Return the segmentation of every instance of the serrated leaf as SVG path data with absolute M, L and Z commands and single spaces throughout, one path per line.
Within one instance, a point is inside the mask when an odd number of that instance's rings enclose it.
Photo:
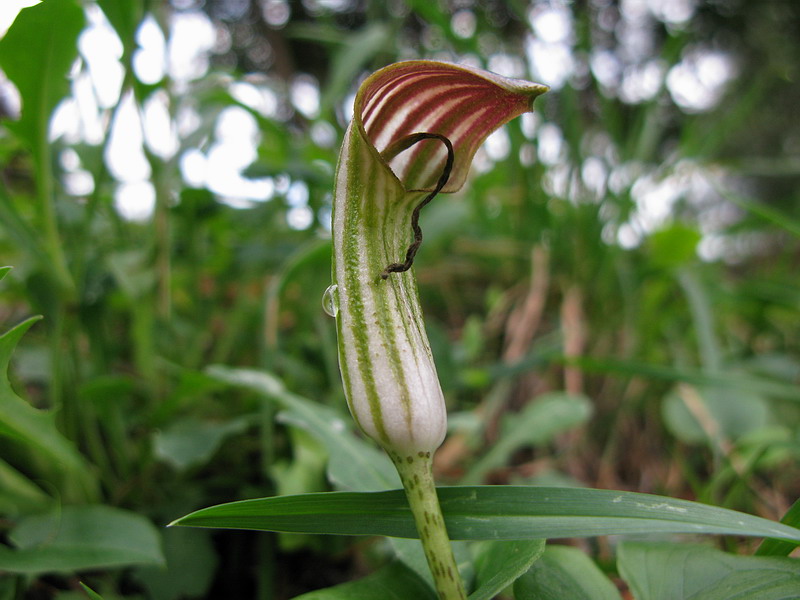
M 800 560 L 782 557 L 760 557 L 731 555 L 706 546 L 634 542 L 626 542 L 619 547 L 618 568 L 623 578 L 627 581 L 637 600 L 787 600 L 800 597 Z
M 437 488 L 450 538 L 460 540 L 505 540 L 599 536 L 613 534 L 694 533 L 773 537 L 800 543 L 800 530 L 755 516 L 699 503 L 640 493 L 590 489 L 505 486 L 465 486 Z M 173 525 L 251 529 L 257 530 L 348 535 L 377 535 L 416 538 L 417 534 L 404 494 L 401 490 L 365 493 L 337 492 L 257 499 L 225 504 L 199 510 L 175 521 Z
M 548 546 L 541 558 L 533 564 L 530 570 L 514 583 L 515 600 L 621 600 L 621 596 L 612 582 L 606 577 L 589 557 L 577 548 L 565 546 Z
M 96 493 L 96 481 L 92 475 L 88 465 L 73 443 L 64 437 L 56 428 L 54 415 L 50 412 L 39 410 L 35 408 L 14 393 L 8 377 L 8 367 L 13 351 L 23 334 L 42 317 L 31 317 L 13 328 L 0 337 L 0 435 L 12 438 L 32 451 L 41 455 L 48 465 L 54 467 L 64 480 L 65 489 L 71 490 L 68 495 L 78 494 L 81 498 L 93 498 Z
M 122 509 L 106 506 L 67 506 L 58 511 L 44 515 L 31 516 L 21 520 L 9 537 L 16 548 L 0 546 L 0 569 L 8 572 L 29 574 L 53 572 L 69 572 L 91 569 L 111 568 L 139 564 L 163 564 L 164 560 L 161 550 L 159 533 L 151 522 L 143 516 Z

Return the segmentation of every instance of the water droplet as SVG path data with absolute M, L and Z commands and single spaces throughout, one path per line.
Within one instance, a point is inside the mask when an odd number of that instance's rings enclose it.
M 332 317 L 336 317 L 339 309 L 338 300 L 338 285 L 334 284 L 325 289 L 322 299 L 322 306 L 325 313 Z

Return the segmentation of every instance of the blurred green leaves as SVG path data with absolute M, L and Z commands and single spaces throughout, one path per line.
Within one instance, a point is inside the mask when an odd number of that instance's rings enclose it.
M 520 414 L 505 414 L 497 442 L 471 468 L 462 479 L 462 484 L 474 484 L 480 482 L 489 471 L 506 463 L 512 453 L 522 447 L 543 445 L 549 442 L 558 435 L 587 422 L 592 412 L 592 405 L 587 397 L 563 393 L 553 392 L 541 396 L 526 404 Z
M 765 427 L 769 419 L 769 408 L 763 398 L 745 390 L 695 387 L 684 385 L 679 387 L 666 397 L 662 407 L 665 424 L 682 441 L 693 444 L 704 442 L 716 445 L 727 440 L 734 440 Z
M 534 51 L 544 40 L 534 18 L 556 5 L 491 2 L 452 7 L 435 2 L 357 3 L 339 11 L 324 3 L 290 3 L 285 25 L 266 23 L 260 3 L 239 16 L 217 12 L 224 3 L 204 3 L 203 13 L 140 0 L 98 0 L 97 4 L 122 42 L 123 92 L 140 115 L 155 97 L 181 132 L 174 158 L 147 157 L 160 203 L 158 220 L 127 221 L 115 205 L 122 184 L 106 163 L 110 124 L 121 106 L 98 106 L 96 129 L 47 140 L 53 109 L 88 81 L 90 66 L 76 42 L 104 20 L 93 2 L 49 0 L 23 10 L 0 44 L 0 68 L 21 93 L 22 119 L 0 121 L 0 256 L 16 268 L 0 294 L 0 535 L 10 541 L 29 516 L 55 522 L 54 505 L 110 521 L 90 503 L 124 507 L 156 525 L 197 508 L 244 498 L 325 490 L 376 491 L 399 487 L 388 461 L 354 432 L 346 417 L 336 365 L 333 322 L 319 308 L 320 295 L 330 282 L 328 220 L 335 151 L 348 115 L 347 99 L 365 73 L 401 58 L 433 58 L 466 62 L 536 80 Z M 683 23 L 669 22 L 648 3 L 646 18 L 630 20 L 624 2 L 576 10 L 565 4 L 571 78 L 544 100 L 537 118 L 507 127 L 473 173 L 469 191 L 437 201 L 423 218 L 427 249 L 415 269 L 448 407 L 462 418 L 440 475 L 449 484 L 558 478 L 697 499 L 775 518 L 796 499 L 800 412 L 797 257 L 800 226 L 797 135 L 797 6 L 793 3 L 740 3 L 736 8 L 706 3 Z M 162 598 L 218 593 L 240 598 L 237 583 L 280 598 L 316 587 L 288 588 L 283 578 L 303 561 L 336 571 L 339 579 L 374 566 L 374 578 L 315 593 L 321 597 L 430 596 L 417 540 L 393 538 L 389 544 L 295 535 L 291 545 L 263 534 L 175 530 L 163 534 L 166 571 L 152 550 L 89 574 L 86 581 L 107 598 L 138 596 Z M 261 139 L 245 175 L 272 177 L 275 193 L 267 203 L 233 200 L 205 180 L 186 183 L 181 169 L 187 156 L 209 158 L 216 143 L 218 116 L 231 107 L 255 118 Z M 705 565 L 709 584 L 726 564 L 735 574 L 760 570 L 730 555 L 660 544 L 621 547 L 626 578 L 645 599 L 685 578 L 702 598 L 700 576 L 678 563 Z M 218 35 L 207 74 L 195 80 L 141 85 L 132 59 L 149 48 L 142 22 L 180 48 L 177 22 L 208 17 Z M 587 553 L 550 547 L 516 583 L 516 598 L 617 598 Z M 712 41 L 735 61 L 740 74 L 713 110 L 689 115 L 673 102 L 667 79 L 673 67 Z M 459 562 L 471 582 L 478 550 L 478 594 L 518 575 L 539 542 L 458 543 Z M 68 540 L 54 536 L 31 548 L 1 547 L 18 569 L 77 568 Z M 583 350 L 565 356 L 561 312 L 564 295 L 575 287 L 582 293 Z M 529 300 L 541 307 L 524 354 L 510 363 L 503 355 Z M 300 231 L 289 225 L 291 185 L 306 185 L 313 225 Z M 319 115 L 297 111 L 290 90 L 298 80 L 319 82 Z M 655 64 L 660 88 L 650 100 L 632 102 L 621 93 Z M 28 594 L 43 581 L 34 574 L 0 578 L 0 594 Z M 75 598 L 73 576 L 46 578 L 57 594 Z M 269 111 L 232 92 L 240 84 L 268 99 Z M 796 545 L 767 539 L 759 552 L 786 556 Z M 76 194 L 69 183 L 82 170 L 90 175 L 94 191 Z M 564 395 L 566 369 L 583 374 L 583 388 Z M 626 40 L 649 39 L 652 45 L 629 62 Z M 778 583 L 795 564 L 786 559 L 764 571 Z M 741 554 L 751 547 L 736 536 L 725 543 Z M 604 78 L 603 66 L 619 69 L 616 84 Z M 546 251 L 543 263 L 530 260 L 534 247 Z M 549 281 L 532 296 L 536 278 Z M 84 546 L 75 556 L 93 562 Z M 676 581 L 659 580 L 659 567 Z
M 111 568 L 141 564 L 152 564 L 163 565 L 164 561 L 158 532 L 155 527 L 146 517 L 108 506 L 87 505 L 83 506 L 67 506 L 51 512 L 21 519 L 9 537 L 15 548 L 0 546 L 0 570 L 9 572 L 30 574 Z
M 191 467 L 204 464 L 210 459 L 226 438 L 244 432 L 249 426 L 252 419 L 241 418 L 219 423 L 207 422 L 191 417 L 187 417 L 156 433 L 153 440 L 155 456 L 179 470 L 185 470 Z

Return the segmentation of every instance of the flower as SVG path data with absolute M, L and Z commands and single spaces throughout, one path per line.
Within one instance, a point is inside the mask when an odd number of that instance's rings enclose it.
M 340 366 L 348 406 L 360 428 L 396 458 L 433 452 L 443 441 L 446 429 L 446 410 L 420 308 L 415 278 L 409 269 L 422 236 L 416 222 L 421 208 L 439 191 L 452 192 L 463 186 L 475 152 L 490 133 L 511 119 L 532 109 L 533 100 L 548 89 L 544 86 L 502 77 L 479 69 L 432 61 L 410 61 L 393 64 L 374 73 L 363 82 L 356 96 L 353 119 L 346 133 L 337 167 L 333 211 L 333 278 L 338 294 L 337 330 Z

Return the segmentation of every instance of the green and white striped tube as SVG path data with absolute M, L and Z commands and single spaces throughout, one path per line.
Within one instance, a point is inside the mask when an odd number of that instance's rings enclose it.
M 430 61 L 410 61 L 391 65 L 366 78 L 356 96 L 353 119 L 345 136 L 337 168 L 333 209 L 333 278 L 336 291 L 339 362 L 348 405 L 359 427 L 387 451 L 400 472 L 441 598 L 463 598 L 465 594 L 455 568 L 430 473 L 431 455 L 444 439 L 446 428 L 446 409 L 424 325 L 413 271 L 391 273 L 385 278 L 387 265 L 402 262 L 411 241 L 411 223 L 414 210 L 450 170 L 442 191 L 454 192 L 463 185 L 475 152 L 490 133 L 514 117 L 532 109 L 533 100 L 548 89 L 544 86 L 502 77 L 478 69 Z M 434 134 L 410 145 L 403 142 L 418 133 Z M 450 151 L 444 137 L 452 144 L 452 168 L 446 165 Z

